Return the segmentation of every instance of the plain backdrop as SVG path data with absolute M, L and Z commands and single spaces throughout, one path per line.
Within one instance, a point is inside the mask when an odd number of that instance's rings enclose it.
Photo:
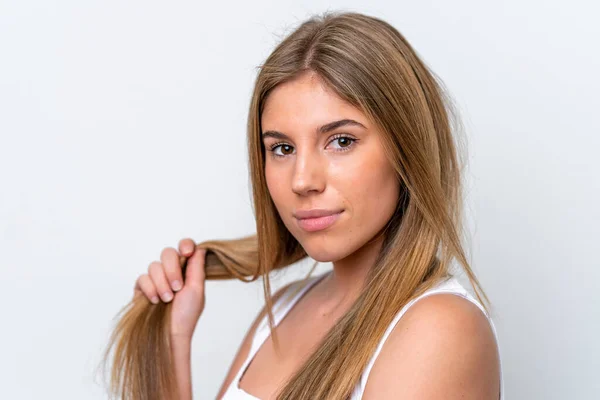
M 406 37 L 429 67 L 442 78 L 459 106 L 469 143 L 466 202 L 472 264 L 494 306 L 494 318 L 499 335 L 507 399 L 597 399 L 600 392 L 600 304 L 598 246 L 599 147 L 599 6 L 593 1 L 324 1 L 184 2 L 183 1 L 0 1 L 0 232 L 2 323 L 0 331 L 0 399 L 106 399 L 99 375 L 94 375 L 117 312 L 130 301 L 135 280 L 165 248 L 188 236 L 197 241 L 233 238 L 255 232 L 248 178 L 245 130 L 250 95 L 258 67 L 281 38 L 311 14 L 332 10 L 358 11 L 387 20 Z M 214 398 L 248 326 L 263 303 L 261 282 L 207 282 L 207 304 L 193 340 L 193 382 L 196 399 Z M 308 260 L 273 278 L 275 288 L 304 275 L 313 263 Z M 316 273 L 329 269 L 331 264 L 319 264 Z

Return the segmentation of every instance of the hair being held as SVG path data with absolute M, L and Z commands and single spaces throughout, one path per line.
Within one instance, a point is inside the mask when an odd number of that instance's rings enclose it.
M 265 176 L 265 149 L 261 139 L 261 116 L 267 98 L 274 88 L 308 72 L 316 74 L 327 87 L 344 101 L 361 110 L 382 133 L 381 139 L 385 153 L 396 173 L 400 189 L 398 205 L 384 230 L 382 248 L 366 279 L 365 288 L 350 309 L 327 334 L 317 349 L 280 390 L 276 399 L 342 399 L 348 397 L 384 332 L 398 311 L 408 302 L 450 274 L 452 262 L 456 261 L 464 271 L 483 307 L 490 302 L 470 267 L 463 246 L 461 152 L 459 136 L 461 132 L 459 119 L 442 83 L 420 58 L 400 32 L 384 20 L 354 12 L 331 12 L 309 18 L 282 40 L 259 68 L 249 108 L 247 131 L 250 175 L 257 235 L 230 240 L 213 240 L 197 243 L 197 248 L 206 249 L 205 275 L 208 280 L 235 279 L 250 282 L 263 276 L 266 313 L 274 342 L 277 346 L 277 336 L 274 325 L 269 271 L 287 267 L 309 256 L 285 226 L 271 198 Z M 109 341 L 103 361 L 107 363 L 112 352 L 109 390 L 111 395 L 127 400 L 178 399 L 169 332 L 171 303 L 152 304 L 145 296 L 137 296 L 118 313 L 119 319 Z M 186 258 L 181 257 L 180 262 L 185 274 Z

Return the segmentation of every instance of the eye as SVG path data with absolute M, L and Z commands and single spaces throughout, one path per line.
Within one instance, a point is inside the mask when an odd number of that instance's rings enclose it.
M 345 151 L 352 147 L 354 143 L 354 142 L 358 140 L 351 137 L 339 134 L 341 135 L 337 136 L 334 136 L 330 143 L 337 141 L 340 146 L 340 147 L 337 148 L 337 151 Z
M 293 148 L 293 146 L 291 146 L 285 143 L 276 143 L 270 147 L 269 151 L 271 151 L 274 156 L 279 157 L 284 157 L 292 152 Z M 283 149 L 282 150 L 283 154 L 279 154 L 275 151 L 279 148 Z
M 337 142 L 339 146 L 334 148 L 334 151 L 338 152 L 341 151 L 347 151 L 351 149 L 358 140 L 354 138 L 344 134 L 338 134 L 331 139 L 329 143 Z M 282 142 L 278 142 L 270 146 L 268 150 L 272 153 L 274 157 L 282 158 L 287 156 L 293 153 L 294 147 L 286 143 Z M 281 154 L 277 150 L 281 148 Z

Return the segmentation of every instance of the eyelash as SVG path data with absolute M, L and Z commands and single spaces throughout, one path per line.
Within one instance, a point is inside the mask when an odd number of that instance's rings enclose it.
M 338 134 L 333 137 L 329 143 L 342 138 L 348 139 L 351 141 L 349 145 L 335 150 L 336 151 L 340 152 L 347 151 L 354 147 L 355 143 L 359 140 L 352 137 L 342 134 Z M 286 144 L 285 142 L 278 142 L 272 145 L 271 145 L 268 151 L 270 151 L 274 157 L 284 158 L 285 157 L 289 155 L 280 155 L 275 153 L 276 148 Z

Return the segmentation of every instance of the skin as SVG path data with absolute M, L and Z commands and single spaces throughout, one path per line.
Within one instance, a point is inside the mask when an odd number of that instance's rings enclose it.
M 309 72 L 298 79 L 278 86 L 267 98 L 261 119 L 264 146 L 266 150 L 265 175 L 271 197 L 286 227 L 315 261 L 333 263 L 333 273 L 321 284 L 329 293 L 325 304 L 320 305 L 324 312 L 329 312 L 344 301 L 354 299 L 362 289 L 365 276 L 381 247 L 382 237 L 370 242 L 390 219 L 398 201 L 399 183 L 395 173 L 385 156 L 379 139 L 381 134 L 362 112 L 340 99 L 323 85 L 316 75 Z M 315 209 L 344 210 L 332 226 L 322 231 L 308 232 L 300 228 L 293 213 L 298 210 Z M 325 124 L 344 119 L 356 121 L 363 126 L 346 125 L 325 133 L 317 133 L 317 129 Z M 272 130 L 286 134 L 287 139 L 279 139 L 264 135 Z M 339 138 L 340 134 L 350 139 Z
M 255 355 L 239 382 L 239 388 L 261 399 L 273 399 L 281 384 L 298 369 L 326 334 L 357 298 L 363 288 L 365 276 L 381 248 L 382 238 L 378 234 L 392 215 L 398 199 L 399 183 L 391 166 L 384 155 L 380 140 L 381 133 L 361 111 L 346 103 L 325 87 L 315 74 L 307 73 L 294 80 L 276 87 L 268 97 L 261 119 L 262 133 L 275 132 L 285 134 L 285 138 L 264 135 L 263 142 L 267 151 L 265 173 L 270 194 L 284 224 L 314 260 L 333 263 L 333 271 L 309 290 L 278 325 L 282 354 L 276 354 L 270 336 Z M 420 300 L 407 311 L 391 332 L 369 375 L 363 399 L 497 399 L 499 387 L 499 359 L 493 334 L 486 318 L 473 303 L 453 294 L 436 294 Z M 178 333 L 174 348 L 177 378 L 186 398 L 191 398 L 190 369 L 190 343 L 193 330 L 202 311 L 190 303 L 197 302 L 204 306 L 204 275 L 192 272 L 203 268 L 203 254 L 198 256 L 193 239 L 182 239 L 178 249 L 164 248 L 160 261 L 150 265 L 149 272 L 138 279 L 135 290 L 149 298 L 160 296 L 163 301 L 170 301 L 168 293 L 175 289 L 169 282 L 182 279 L 178 260 L 179 254 L 189 257 L 188 266 L 192 278 L 186 278 L 186 286 L 175 295 L 175 303 L 190 284 L 193 289 L 173 310 L 174 322 L 171 332 Z M 343 210 L 336 222 L 324 231 L 308 232 L 300 228 L 294 215 L 296 211 L 314 208 Z M 265 310 L 263 308 L 255 318 L 240 346 L 217 396 L 221 398 L 248 355 L 255 329 Z M 356 121 L 363 126 L 343 126 L 326 133 L 317 133 L 318 128 L 332 122 L 345 119 Z M 286 290 L 287 286 L 274 293 L 275 300 Z

